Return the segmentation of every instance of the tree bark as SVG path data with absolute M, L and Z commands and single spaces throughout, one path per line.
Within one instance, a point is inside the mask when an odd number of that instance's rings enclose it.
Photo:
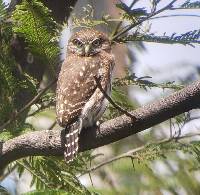
M 196 109 L 200 107 L 200 81 L 198 81 L 167 97 L 146 105 L 131 112 L 131 114 L 135 116 L 136 120 L 134 121 L 130 118 L 124 115 L 118 117 L 105 122 L 101 124 L 99 128 L 95 127 L 86 129 L 81 132 L 79 146 L 80 144 L 79 152 L 80 152 L 95 148 L 114 142 L 144 130 L 180 114 L 188 111 L 192 109 Z M 0 171 L 4 168 L 11 162 L 20 158 L 28 156 L 44 155 L 47 156 L 59 156 L 63 155 L 64 134 L 64 130 L 43 130 L 25 134 L 17 137 L 13 139 L 9 140 L 4 143 L 0 143 Z

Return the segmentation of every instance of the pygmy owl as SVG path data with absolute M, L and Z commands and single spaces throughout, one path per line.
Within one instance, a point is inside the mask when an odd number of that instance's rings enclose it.
M 94 78 L 98 78 L 102 88 L 109 95 L 111 91 L 111 80 L 114 63 L 114 58 L 111 52 L 111 44 L 106 34 L 93 29 L 84 29 L 74 34 L 69 40 L 67 48 L 67 56 L 62 65 L 57 84 L 56 99 L 56 105 L 57 121 L 61 127 L 65 127 L 66 130 L 64 152 L 64 157 L 67 162 L 72 160 L 76 155 L 78 151 L 78 143 L 80 131 L 85 128 L 95 125 L 96 121 L 101 117 L 105 110 L 108 102 L 104 95 L 98 87 Z

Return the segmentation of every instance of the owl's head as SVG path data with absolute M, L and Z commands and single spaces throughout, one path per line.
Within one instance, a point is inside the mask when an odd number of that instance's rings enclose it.
M 95 55 L 99 53 L 103 50 L 107 52 L 110 52 L 111 50 L 111 45 L 109 40 L 107 36 L 103 33 L 99 31 L 92 29 L 85 29 L 78 32 L 77 32 L 70 38 L 67 49 L 68 50 L 68 54 L 71 53 L 81 56 L 91 56 Z

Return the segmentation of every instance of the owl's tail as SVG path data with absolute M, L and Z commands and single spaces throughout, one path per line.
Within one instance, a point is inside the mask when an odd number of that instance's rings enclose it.
M 74 123 L 67 127 L 66 126 L 67 133 L 65 135 L 65 139 L 64 154 L 64 158 L 66 162 L 71 162 L 76 156 L 77 155 L 79 146 L 78 147 L 79 136 L 82 126 L 80 121 L 78 121 Z

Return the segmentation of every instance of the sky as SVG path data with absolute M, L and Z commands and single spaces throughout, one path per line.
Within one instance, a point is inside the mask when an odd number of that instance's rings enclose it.
M 142 53 L 138 53 L 138 55 L 140 66 L 147 66 L 157 68 L 161 66 L 165 67 L 171 65 L 179 63 L 183 63 L 198 64 L 200 63 L 199 52 L 200 54 L 200 46 L 195 44 L 195 48 L 194 48 L 190 46 L 185 46 L 176 44 L 174 45 L 169 45 L 154 43 L 145 43 L 146 48 L 146 52 Z M 156 21 L 152 21 L 153 23 L 152 22 L 151 32 L 161 35 L 166 32 L 167 35 L 170 35 L 174 32 L 181 33 L 179 34 L 184 33 L 193 30 L 200 29 L 200 18 L 194 17 L 178 17 L 174 18 L 168 18 L 160 19 Z M 187 11 L 189 15 L 189 13 L 200 15 L 198 11 L 192 10 L 194 11 Z M 180 15 L 183 11 L 181 12 L 179 11 Z
M 196 48 L 191 48 L 193 47 L 187 46 L 183 47 L 182 45 L 166 45 L 162 44 L 144 43 L 147 49 L 147 53 L 143 53 L 139 56 L 140 60 L 139 63 L 157 67 L 161 65 L 165 66 L 169 64 L 180 62 L 187 61 L 191 63 L 199 63 L 200 61 L 199 54 L 200 50 L 200 46 L 196 45 Z M 163 15 L 174 14 L 188 14 L 199 15 L 199 17 L 179 17 L 165 18 L 156 20 L 152 20 L 151 32 L 161 35 L 166 32 L 167 36 L 174 32 L 181 33 L 187 32 L 193 30 L 200 29 L 200 15 L 199 10 L 189 10 L 187 11 L 183 10 L 177 11 L 169 11 L 164 13 Z M 171 1 L 167 0 L 164 0 L 160 2 L 160 7 L 164 6 Z M 141 0 L 137 7 L 143 7 L 145 1 Z M 182 4 L 186 0 L 179 0 L 176 5 Z M 133 2 L 131 0 L 123 2 Z
M 137 61 L 134 65 L 134 70 L 135 74 L 139 77 L 148 75 L 154 77 L 150 80 L 154 82 L 175 81 L 183 80 L 191 73 L 193 73 L 197 66 L 200 67 L 200 45 L 193 45 L 196 47 L 185 46 L 178 44 L 168 45 L 170 44 L 150 43 L 144 42 L 146 50 L 141 52 L 142 51 L 134 50 L 137 55 Z M 181 10 L 177 11 L 168 11 L 163 13 L 162 15 L 178 14 L 195 15 L 199 15 L 199 17 L 178 17 L 164 18 L 156 20 L 151 20 L 151 28 L 150 32 L 155 33 L 155 35 L 162 35 L 165 33 L 170 36 L 175 32 L 178 34 L 182 34 L 192 30 L 196 30 L 200 29 L 200 15 L 199 10 Z M 157 89 L 153 89 L 151 96 L 145 92 L 142 93 L 138 92 L 137 94 L 133 92 L 129 93 L 138 100 L 140 104 L 146 103 L 155 99 L 155 96 L 160 96 L 161 91 Z M 148 1 L 141 0 L 135 7 L 143 7 Z M 167 3 L 171 2 L 168 0 L 162 0 L 159 7 L 164 7 Z M 180 0 L 174 5 L 179 5 L 185 2 L 185 0 Z M 127 4 L 133 1 L 131 0 L 125 1 Z
M 146 51 L 141 53 L 136 51 L 138 59 L 137 65 L 135 71 L 138 76 L 143 76 L 145 69 L 148 73 L 148 69 L 157 69 L 158 67 L 162 67 L 167 68 L 179 63 L 200 64 L 200 60 L 199 56 L 200 50 L 200 46 L 196 45 L 194 49 L 190 46 L 174 45 L 167 45 L 155 43 L 145 43 Z M 157 20 L 152 20 L 151 32 L 161 35 L 166 32 L 168 36 L 174 32 L 181 33 L 187 32 L 191 30 L 200 29 L 200 17 L 178 17 L 174 18 L 165 18 Z M 182 14 L 180 13 L 189 14 L 195 14 L 200 16 L 199 10 L 191 10 L 187 11 L 174 11 L 166 12 L 166 14 Z M 139 0 L 135 7 L 143 7 L 151 0 Z M 161 0 L 160 7 L 165 5 L 171 1 L 168 0 Z M 178 0 L 176 5 L 182 4 L 186 0 Z M 125 4 L 130 4 L 133 0 L 124 0 Z M 3 0 L 6 2 L 10 2 L 10 0 Z M 64 34 L 66 34 L 66 30 Z

